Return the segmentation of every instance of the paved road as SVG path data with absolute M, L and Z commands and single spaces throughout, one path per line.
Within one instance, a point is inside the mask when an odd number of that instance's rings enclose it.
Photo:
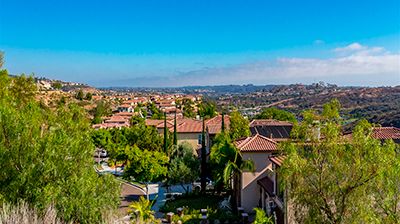
M 119 207 L 120 212 L 124 215 L 126 215 L 128 211 L 128 207 L 131 202 L 132 204 L 132 201 L 136 201 L 138 200 L 140 196 L 145 196 L 145 192 L 140 188 L 130 184 L 124 183 L 122 183 L 121 186 L 121 194 L 120 199 L 121 197 L 121 203 Z

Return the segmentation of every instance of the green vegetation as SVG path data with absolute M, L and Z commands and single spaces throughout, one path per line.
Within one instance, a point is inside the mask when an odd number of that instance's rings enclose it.
M 52 86 L 54 89 L 58 89 L 57 90 L 62 88 L 62 84 L 59 82 L 54 82 L 53 84 L 52 82 Z
M 89 100 L 88 101 L 92 100 L 92 93 L 88 92 L 87 92 L 85 96 L 85 100 Z
M 168 157 L 164 153 L 156 151 L 141 150 L 137 146 L 131 147 L 127 146 L 123 152 L 118 156 L 123 156 L 124 158 L 119 160 L 125 160 L 127 165 L 124 171 L 124 177 L 127 179 L 134 178 L 134 180 L 141 182 L 155 182 L 163 180 L 167 173 Z
M 239 180 L 240 175 L 244 171 L 254 171 L 255 167 L 253 161 L 249 160 L 244 160 L 240 152 L 234 145 L 228 135 L 224 133 L 221 133 L 216 136 L 215 143 L 211 149 L 210 162 L 213 169 L 213 174 L 217 185 L 221 189 L 222 184 L 229 188 L 233 180 L 233 187 L 232 191 L 233 201 L 233 208 L 236 208 L 237 203 L 239 199 L 238 196 L 238 191 L 240 191 Z
M 75 98 L 82 101 L 84 98 L 84 94 L 82 90 L 80 88 L 79 91 L 76 93 Z
M 152 102 L 147 105 L 147 107 L 151 114 L 151 118 L 154 119 L 163 119 L 163 117 L 164 117 L 162 112 L 156 107 L 155 103 Z
M 109 116 L 112 114 L 112 110 L 110 104 L 104 101 L 99 101 L 94 109 L 89 112 L 94 116 L 92 117 L 94 117 L 92 121 L 93 124 L 98 124 L 102 122 L 102 117 L 105 116 Z
M 116 208 L 119 202 L 119 185 L 111 175 L 98 176 L 93 169 L 93 158 L 94 148 L 89 135 L 90 125 L 82 109 L 73 104 L 61 105 L 53 110 L 49 109 L 45 105 L 35 101 L 36 88 L 32 77 L 22 76 L 10 79 L 6 71 L 2 70 L 0 74 L 0 190 L 0 204 L 10 203 L 16 205 L 19 201 L 24 201 L 41 213 L 52 206 L 57 210 L 57 214 L 62 220 L 83 223 L 98 223 L 103 219 L 105 213 Z
M 189 118 L 195 118 L 196 114 L 194 108 L 194 102 L 192 100 L 188 99 L 183 99 L 182 103 L 183 111 L 183 116 Z
M 274 222 L 272 218 L 273 217 L 268 217 L 265 212 L 265 211 L 259 208 L 254 208 L 255 213 L 256 211 L 255 221 L 254 219 L 254 224 L 274 224 Z
M 194 182 L 199 176 L 200 167 L 200 163 L 197 157 L 193 153 L 193 149 L 191 145 L 187 142 L 183 142 L 172 152 L 169 169 L 168 182 L 171 184 L 181 184 L 181 185 Z
M 256 119 L 273 119 L 281 121 L 288 121 L 293 123 L 297 122 L 295 115 L 290 112 L 283 110 L 282 110 L 272 107 L 270 108 L 266 108 L 261 111 L 256 117 Z
M 340 105 L 336 99 L 324 106 L 322 113 L 318 113 L 312 110 L 303 111 L 303 120 L 301 124 L 295 126 L 292 132 L 294 141 L 290 143 L 283 144 L 282 146 L 287 157 L 280 172 L 284 180 L 284 186 L 288 189 L 293 203 L 293 207 L 296 212 L 296 219 L 301 223 L 398 223 L 400 219 L 399 206 L 400 184 L 399 180 L 400 166 L 400 150 L 392 141 L 388 141 L 383 144 L 378 140 L 371 137 L 371 131 L 372 125 L 365 120 L 360 122 L 355 128 L 351 139 L 345 138 L 341 135 L 341 125 L 342 120 L 339 115 Z
M 173 220 L 175 223 L 179 221 L 183 223 L 190 224 L 196 224 L 200 223 L 201 219 L 201 215 L 200 210 L 207 208 L 207 219 L 212 223 L 217 220 L 221 222 L 234 223 L 238 221 L 239 217 L 231 212 L 218 207 L 223 198 L 219 196 L 211 195 L 207 195 L 201 196 L 194 194 L 190 194 L 188 195 L 178 196 L 177 198 L 171 201 L 167 201 L 165 205 L 159 209 L 160 211 L 165 213 L 170 212 L 176 213 L 177 208 L 183 208 L 183 216 L 174 215 Z
M 216 107 L 216 103 L 213 101 L 208 101 L 210 100 L 202 102 L 199 106 L 198 114 L 205 119 L 207 119 L 215 117 L 217 114 Z
M 230 114 L 230 130 L 229 128 L 230 137 L 232 140 L 236 140 L 240 138 L 249 136 L 250 134 L 249 123 L 250 122 L 239 113 L 241 112 L 235 111 Z
M 150 224 L 157 223 L 157 220 L 156 220 L 154 215 L 154 211 L 151 210 L 153 203 L 150 201 L 141 196 L 138 201 L 136 201 L 129 205 L 130 210 L 131 209 L 130 213 L 136 222 L 141 224 L 145 224 L 149 223 Z

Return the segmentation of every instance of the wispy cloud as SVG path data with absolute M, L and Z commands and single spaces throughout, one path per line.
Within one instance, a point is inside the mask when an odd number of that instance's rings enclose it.
M 171 86 L 194 85 L 242 84 L 249 83 L 258 84 L 281 83 L 305 83 L 315 81 L 324 81 L 336 83 L 343 85 L 400 85 L 400 53 L 391 53 L 383 48 L 365 46 L 358 43 L 353 43 L 346 46 L 333 49 L 336 54 L 328 58 L 316 58 L 284 57 L 271 60 L 262 60 L 229 66 L 213 67 L 209 67 L 180 73 L 175 76 L 150 78 L 135 78 L 135 82 L 147 86 Z

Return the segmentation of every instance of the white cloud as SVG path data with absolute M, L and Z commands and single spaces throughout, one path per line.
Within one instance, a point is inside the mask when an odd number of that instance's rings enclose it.
M 289 58 L 285 57 L 272 60 L 263 60 L 224 67 L 206 68 L 183 73 L 177 76 L 162 80 L 158 80 L 161 85 L 166 83 L 170 86 L 195 85 L 239 84 L 251 83 L 256 84 L 287 83 L 304 83 L 318 81 L 334 82 L 340 85 L 400 85 L 400 54 L 391 53 L 380 47 L 370 47 L 355 43 L 345 47 L 333 49 L 336 51 L 351 51 L 351 53 L 336 55 L 332 57 L 323 59 L 319 58 Z

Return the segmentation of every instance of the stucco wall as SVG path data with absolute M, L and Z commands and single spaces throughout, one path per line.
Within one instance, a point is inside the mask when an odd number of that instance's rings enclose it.
M 257 183 L 257 180 L 261 179 L 267 175 L 267 170 L 272 168 L 272 164 L 268 158 L 271 153 L 251 153 L 247 152 L 242 154 L 244 159 L 250 159 L 254 162 L 256 170 L 254 173 L 250 172 L 242 172 L 242 178 L 241 182 L 242 186 L 241 191 L 241 205 L 245 210 L 247 212 L 252 212 L 253 208 L 258 206 L 260 195 L 260 187 Z
M 179 144 L 185 141 L 191 144 L 194 150 L 198 149 L 198 135 L 201 135 L 201 133 L 179 133 L 177 134 L 178 140 L 178 144 Z

